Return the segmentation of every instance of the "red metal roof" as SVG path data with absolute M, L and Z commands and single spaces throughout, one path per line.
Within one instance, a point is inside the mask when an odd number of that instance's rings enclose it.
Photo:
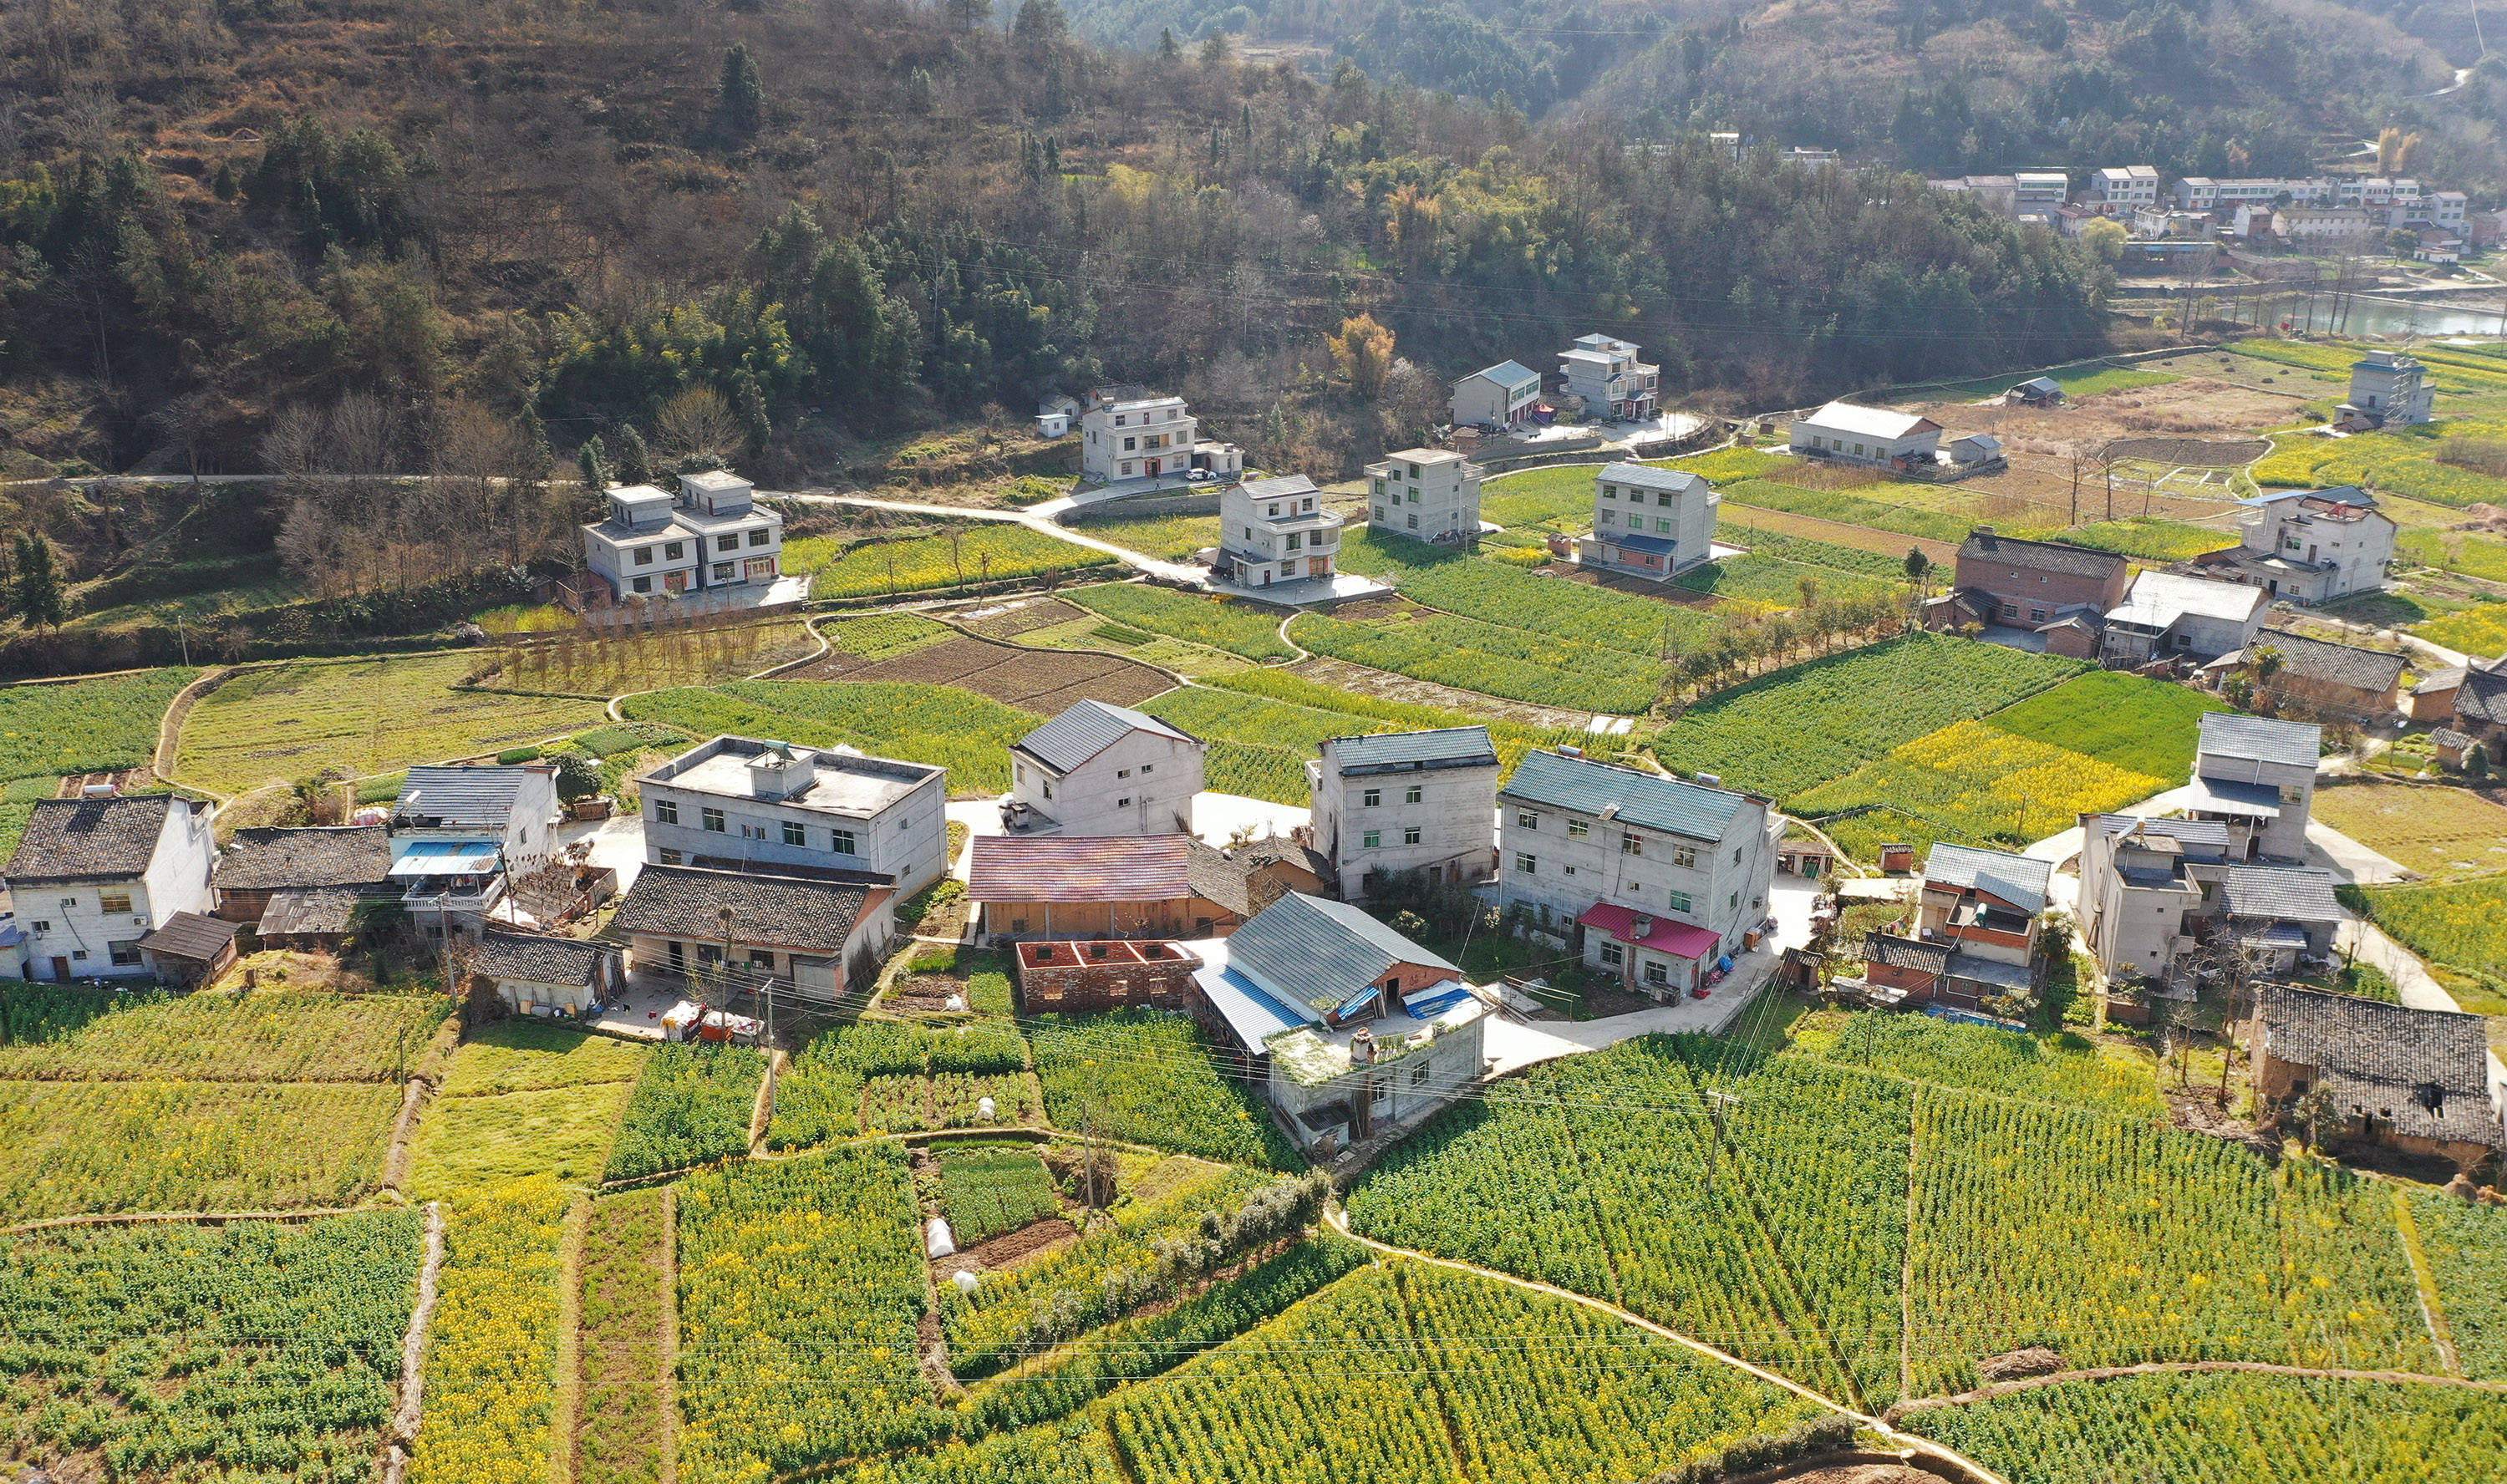
M 1134 837 L 1033 837 L 978 836 L 971 842 L 968 897 L 986 903 L 1051 902 L 1076 903 L 1170 901 L 1192 897 L 1187 839 L 1183 834 Z
M 1603 929 L 1617 941 L 1685 959 L 1702 959 L 1719 952 L 1720 938 L 1710 930 L 1678 923 L 1666 917 L 1646 915 L 1616 904 L 1598 903 L 1578 917 L 1580 924 Z M 1641 935 L 1635 930 L 1639 918 L 1648 918 L 1648 930 Z

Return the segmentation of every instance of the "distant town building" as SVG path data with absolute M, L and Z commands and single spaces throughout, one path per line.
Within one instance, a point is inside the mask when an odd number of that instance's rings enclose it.
M 612 601 L 775 581 L 781 573 L 783 518 L 772 509 L 755 506 L 751 483 L 723 470 L 681 475 L 676 496 L 647 484 L 609 489 L 609 514 L 603 521 L 582 526 L 587 567 L 605 587 Z
M 1152 393 L 1144 387 L 1124 385 L 1092 389 L 1079 416 L 1083 479 L 1100 486 L 1134 479 L 1171 478 L 1198 469 L 1230 478 L 1242 471 L 1242 452 L 1232 444 L 1198 439 L 1198 422 L 1181 397 Z
M 2355 413 L 2370 426 L 2426 423 L 2432 419 L 2435 389 L 2419 360 L 2396 350 L 2379 348 L 2366 351 L 2361 360 L 2352 363 L 2348 399 L 2339 413 L 2346 416 Z
M 2155 205 L 2159 197 L 2160 176 L 2155 167 L 2146 164 L 2099 168 L 2091 178 L 2090 187 L 2093 201 L 2111 214 L 2128 214 L 2136 208 Z
M 1369 489 L 1370 526 L 1418 539 L 1456 543 L 1476 536 L 1479 530 L 1481 476 L 1466 457 L 1452 451 L 1412 448 L 1364 467 Z
M 1935 460 L 1943 425 L 1919 416 L 1835 400 L 1792 423 L 1790 446 L 1796 453 L 1886 465 L 1901 459 L 1929 464 Z
M 2366 491 L 2347 486 L 2312 490 L 2287 489 L 2246 499 L 2238 517 L 2239 544 L 2195 558 L 2188 568 L 2202 575 L 2262 588 L 2271 597 L 2314 604 L 2382 588 L 2394 555 L 2398 527 Z
M 1657 401 L 1658 366 L 1637 360 L 1639 347 L 1634 344 L 1597 333 L 1579 337 L 1560 356 L 1560 371 L 1567 394 L 1582 398 L 1588 416 L 1642 421 L 1653 416 Z
M 1622 461 L 1605 465 L 1596 476 L 1592 533 L 1580 543 L 1580 559 L 1585 565 L 1616 570 L 1660 582 L 1710 561 L 1721 500 L 1709 482 L 1694 473 Z
M 2016 215 L 2049 217 L 2069 199 L 2070 187 L 2069 176 L 2063 171 L 2020 171 L 2014 175 L 2014 211 Z

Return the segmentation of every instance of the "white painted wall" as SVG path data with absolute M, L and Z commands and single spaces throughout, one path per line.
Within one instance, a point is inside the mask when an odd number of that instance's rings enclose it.
M 1057 774 L 1024 754 L 1012 751 L 1012 798 L 1057 823 L 1055 833 L 1068 837 L 1120 837 L 1190 832 L 1193 797 L 1205 787 L 1204 748 L 1199 744 L 1137 729 L 1066 776 Z

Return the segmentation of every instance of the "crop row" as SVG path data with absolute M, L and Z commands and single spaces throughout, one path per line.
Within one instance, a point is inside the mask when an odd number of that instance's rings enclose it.
M 2103 1110 L 2154 1120 L 2163 1117 L 2166 1109 L 2152 1073 L 2142 1065 L 2108 1058 L 2095 1044 L 2068 1033 L 2045 1036 L 1951 1023 L 1921 1016 L 1863 1015 L 1852 1017 L 1843 1033 L 1817 1053 L 1838 1065 L 2018 1100 Z
M 357 1484 L 371 1476 L 380 1431 L 389 1415 L 422 1251 L 418 1212 L 367 1212 L 294 1226 L 270 1222 L 68 1229 L 0 1245 L 0 1452 L 18 1459 L 98 1454 L 112 1479 L 249 1477 L 294 1484 Z
M 1256 661 L 1285 660 L 1293 656 L 1293 650 L 1279 637 L 1277 615 L 1252 605 L 1217 597 L 1188 596 L 1169 589 L 1133 584 L 1114 584 L 1074 590 L 1062 595 L 1066 600 L 1122 624 L 1220 649 Z
M 2015 848 L 2073 826 L 2079 814 L 2107 813 L 2163 791 L 2168 780 L 2126 771 L 2052 743 L 2017 737 L 1980 721 L 1967 719 L 1908 742 L 1845 777 L 1795 796 L 1790 807 L 1800 815 L 1821 817 L 1859 808 L 1871 811 L 1828 826 L 1839 849 L 1867 863 L 1876 862 L 1882 842 L 1912 843 L 1920 851 L 1939 840 Z
M 446 1220 L 445 1263 L 424 1358 L 424 1409 L 409 1474 L 415 1484 L 537 1484 L 547 1476 L 552 1453 L 561 1265 L 560 1241 L 570 1195 L 545 1175 L 484 1191 L 453 1204 Z
M 1277 1131 L 1261 1099 L 1244 1083 L 1222 1075 L 1193 1019 L 1179 1012 L 1134 1009 L 1090 1016 L 1046 1015 L 1037 1019 L 1031 1039 L 1051 1123 L 1057 1128 L 1246 1164 L 1294 1170 L 1300 1163 Z
M 938 1149 L 943 1208 L 959 1246 L 970 1246 L 1004 1232 L 1017 1230 L 1061 1210 L 1057 1187 L 1032 1145 L 1022 1144 L 955 1144 Z
M 2375 887 L 2366 888 L 2366 900 L 2377 923 L 2425 959 L 2475 975 L 2507 976 L 2507 877 L 2492 878 L 2424 887 Z
M 667 1279 L 671 1235 L 661 1187 L 646 1187 L 600 1199 L 590 1209 L 583 1239 L 578 1335 L 583 1391 L 576 1430 L 573 1478 L 580 1484 L 653 1484 L 661 1477 L 660 1457 L 669 1444 L 665 1319 L 672 1299 Z
M 778 1081 L 775 1115 L 768 1134 L 769 1146 L 778 1150 L 807 1147 L 850 1136 L 864 1129 L 863 1113 L 873 1111 L 864 1090 L 877 1085 L 872 1131 L 908 1132 L 928 1127 L 929 1077 L 935 1075 L 949 1087 L 944 1106 L 950 1115 L 964 1114 L 954 1127 L 973 1124 L 975 1100 L 993 1095 L 1003 1122 L 1034 1111 L 1033 1095 L 1020 1071 L 1027 1064 L 1026 1041 L 1004 1021 L 980 1021 L 961 1028 L 934 1030 L 901 1022 L 867 1020 L 822 1032 L 802 1050 Z
M 1369 531 L 1344 538 L 1342 566 L 1391 582 L 1402 596 L 1424 605 L 1487 624 L 1526 631 L 1580 647 L 1613 648 L 1652 659 L 1712 630 L 1712 621 L 1697 612 L 1582 583 L 1561 581 L 1389 533 Z M 1291 631 L 1291 637 L 1301 637 L 1302 620 Z
M 150 760 L 156 747 L 161 719 L 175 696 L 200 672 L 186 669 L 166 669 L 58 684 L 29 684 L 0 688 L 0 780 L 133 768 Z
M 2224 701 L 2189 687 L 2110 670 L 2093 670 L 1985 715 L 1985 723 L 2000 731 L 2071 749 L 2126 771 L 2158 777 L 2174 785 L 2190 776 L 2202 713 L 2229 708 Z
M 0 1078 L 131 1079 L 317 1082 L 382 1081 L 420 1066 L 432 1035 L 449 1011 L 443 996 L 302 993 L 169 995 L 29 983 L 0 996 Z
M 1640 714 L 1652 706 L 1661 687 L 1665 668 L 1656 657 L 1597 641 L 1571 622 L 1550 629 L 1509 625 L 1440 613 L 1423 615 L 1409 622 L 1351 621 L 1308 613 L 1290 623 L 1290 638 L 1313 652 L 1462 689 L 1536 705 L 1620 714 Z M 1657 613 L 1693 621 L 1690 612 L 1655 603 Z M 1544 587 L 1586 591 L 1579 585 L 1549 581 Z M 1664 618 L 1655 637 L 1662 638 L 1674 623 Z
M 620 706 L 631 717 L 664 722 L 702 737 L 726 733 L 773 738 L 815 746 L 854 745 L 868 753 L 947 767 L 953 791 L 999 791 L 1008 787 L 1007 747 L 1038 723 L 1035 715 L 955 687 L 898 682 L 836 682 L 773 680 L 737 682 L 706 690 L 674 690 L 629 698 Z
M 723 1044 L 676 1043 L 654 1048 L 628 1102 L 619 1135 L 612 1146 L 603 1178 L 610 1180 L 630 1179 L 729 1157 L 747 1151 L 752 1112 L 768 1061 L 754 1048 Z
M 985 522 L 958 532 L 871 542 L 842 552 L 805 538 L 786 548 L 785 569 L 795 572 L 816 570 L 811 596 L 823 599 L 913 593 L 1111 565 L 1115 558 L 1017 525 Z
M 846 1456 L 914 1445 L 939 1435 L 946 1424 L 919 1371 L 915 1330 L 927 1303 L 917 1211 L 901 1148 L 876 1143 L 781 1161 L 739 1162 L 691 1177 L 678 1189 L 680 1476 L 690 1484 L 727 1484 L 780 1474 Z

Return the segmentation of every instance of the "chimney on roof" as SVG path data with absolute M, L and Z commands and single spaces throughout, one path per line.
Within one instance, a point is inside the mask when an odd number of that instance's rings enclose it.
M 1993 525 L 1978 525 L 1972 528 L 1972 534 L 1991 540 L 1996 534 Z

